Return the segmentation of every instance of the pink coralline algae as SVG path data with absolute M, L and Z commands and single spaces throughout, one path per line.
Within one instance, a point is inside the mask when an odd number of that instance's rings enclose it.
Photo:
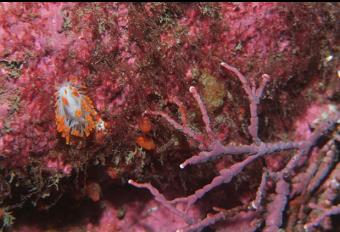
M 339 212 L 339 60 L 337 3 L 143 3 L 0 3 L 0 198 L 1 206 L 0 229 L 18 231 L 39 231 L 52 230 L 75 231 L 261 231 L 312 231 L 331 230 L 339 226 L 337 219 Z

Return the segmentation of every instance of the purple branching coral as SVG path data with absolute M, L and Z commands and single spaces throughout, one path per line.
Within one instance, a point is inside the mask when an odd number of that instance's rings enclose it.
M 305 225 L 304 227 L 306 231 L 310 231 L 313 227 L 319 226 L 325 218 L 330 216 L 333 215 L 340 214 L 340 205 L 338 205 L 331 207 L 328 209 L 326 209 L 320 206 L 316 205 L 312 203 L 308 206 L 312 209 L 316 209 L 321 211 L 322 212 L 321 216 L 320 216 L 311 222 Z
M 340 118 L 339 111 L 333 114 L 317 128 L 307 140 L 269 143 L 261 141 L 258 134 L 259 126 L 258 111 L 257 109 L 265 87 L 270 78 L 268 74 L 263 74 L 258 88 L 255 83 L 250 81 L 234 67 L 222 62 L 221 66 L 227 71 L 237 77 L 241 83 L 250 103 L 250 123 L 248 130 L 254 143 L 248 145 L 223 145 L 211 128 L 207 110 L 200 96 L 195 87 L 191 86 L 189 90 L 198 104 L 205 127 L 205 133 L 197 133 L 188 126 L 186 121 L 181 124 L 177 122 L 164 112 L 154 111 L 145 111 L 149 115 L 159 116 L 166 120 L 170 125 L 198 143 L 201 152 L 180 164 L 181 170 L 189 165 L 193 165 L 214 160 L 225 155 L 246 155 L 245 159 L 227 168 L 222 169 L 216 177 L 208 184 L 197 190 L 191 195 L 168 200 L 155 188 L 149 183 L 138 183 L 129 179 L 130 184 L 136 187 L 148 189 L 157 201 L 181 218 L 187 223 L 187 227 L 178 229 L 177 231 L 200 231 L 204 228 L 221 221 L 228 221 L 237 223 L 238 220 L 245 220 L 250 222 L 247 231 L 254 231 L 261 227 L 265 232 L 277 232 L 283 225 L 284 213 L 290 200 L 297 195 L 312 193 L 319 187 L 334 165 L 337 154 L 334 143 L 339 140 L 337 135 L 324 146 L 324 160 L 322 164 L 310 164 L 303 176 L 295 187 L 292 182 L 293 178 L 298 176 L 298 169 L 307 164 L 312 151 L 319 143 L 320 139 L 335 130 Z M 296 154 L 289 160 L 284 168 L 276 172 L 264 169 L 261 181 L 254 200 L 246 204 L 227 210 L 215 208 L 216 213 L 203 219 L 190 217 L 188 211 L 195 203 L 211 190 L 223 184 L 229 183 L 250 164 L 262 157 L 289 150 L 296 150 Z M 307 231 L 319 225 L 324 218 L 339 213 L 339 207 L 331 205 L 327 208 L 312 205 L 309 209 L 316 208 L 323 213 L 304 226 Z M 274 182 L 273 191 L 270 195 L 268 191 L 268 181 Z M 177 204 L 185 205 L 184 210 L 178 210 Z

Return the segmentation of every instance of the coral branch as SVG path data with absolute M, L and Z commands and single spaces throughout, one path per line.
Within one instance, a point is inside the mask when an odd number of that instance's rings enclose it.
M 223 67 L 228 71 L 234 74 L 241 82 L 245 91 L 248 96 L 249 97 L 253 95 L 252 91 L 250 87 L 250 85 L 248 81 L 245 76 L 240 73 L 239 70 L 234 67 L 231 66 L 224 62 L 222 62 L 221 65 Z
M 319 139 L 328 132 L 335 127 L 335 126 L 337 122 L 340 118 L 340 112 L 338 112 L 330 117 L 328 120 L 321 124 L 317 130 L 311 135 L 309 139 L 300 146 L 300 150 L 298 154 L 293 157 L 286 166 L 281 172 L 282 175 L 287 176 L 292 175 L 292 174 L 294 170 L 295 169 L 301 165 L 302 161 L 308 158 L 309 153 L 311 150 L 316 144 Z
M 261 211 L 262 209 L 263 204 L 262 204 L 266 194 L 267 189 L 266 188 L 267 183 L 268 179 L 268 173 L 266 170 L 262 175 L 261 182 L 259 187 L 257 191 L 255 200 L 252 202 L 251 206 L 256 210 L 257 210 Z
M 268 214 L 265 221 L 266 222 L 266 226 L 264 230 L 264 232 L 277 232 L 281 226 L 282 225 L 283 213 L 287 203 L 289 192 L 289 184 L 285 181 L 286 180 L 280 179 L 276 185 L 275 192 L 276 190 L 276 195 L 273 201 L 269 204 L 267 214 Z
M 246 214 L 265 215 L 258 220 L 257 226 L 265 221 L 264 231 L 269 232 L 278 231 L 282 225 L 284 212 L 288 203 L 294 194 L 300 194 L 304 192 L 309 185 L 308 190 L 311 193 L 319 186 L 328 174 L 335 159 L 335 152 L 331 149 L 325 148 L 327 151 L 325 159 L 324 166 L 315 163 L 310 165 L 307 169 L 307 173 L 301 174 L 302 188 L 297 191 L 292 189 L 290 179 L 296 175 L 300 167 L 311 162 L 307 162 L 312 149 L 317 145 L 321 138 L 334 129 L 339 120 L 340 116 L 339 112 L 329 115 L 327 120 L 323 123 L 313 132 L 311 136 L 304 141 L 295 141 L 266 143 L 262 142 L 258 136 L 258 116 L 257 107 L 263 94 L 266 85 L 270 78 L 267 74 L 262 75 L 262 79 L 257 89 L 253 83 L 252 84 L 235 68 L 225 63 L 220 63 L 223 67 L 234 75 L 238 77 L 248 97 L 250 108 L 250 119 L 249 132 L 253 139 L 252 145 L 223 145 L 217 138 L 211 128 L 210 121 L 206 108 L 200 96 L 195 87 L 190 87 L 190 91 L 195 99 L 199 107 L 205 127 L 206 134 L 202 133 L 198 133 L 189 128 L 185 119 L 184 126 L 178 123 L 165 113 L 156 111 L 148 111 L 147 113 L 162 117 L 172 126 L 183 133 L 188 137 L 196 141 L 200 150 L 199 154 L 188 159 L 182 162 L 180 166 L 182 169 L 189 165 L 193 165 L 214 160 L 224 155 L 244 155 L 245 159 L 221 170 L 218 176 L 214 177 L 210 183 L 198 189 L 192 194 L 188 196 L 176 198 L 169 201 L 150 184 L 140 184 L 130 180 L 129 183 L 135 187 L 148 189 L 154 196 L 157 201 L 187 222 L 188 226 L 177 231 L 199 231 L 208 226 L 212 225 L 221 220 L 225 220 L 229 221 L 232 216 L 230 213 L 238 210 Z M 254 201 L 245 204 L 232 209 L 224 210 L 203 219 L 194 219 L 186 215 L 191 206 L 213 189 L 223 184 L 229 183 L 249 165 L 259 158 L 279 152 L 297 150 L 296 154 L 292 156 L 284 168 L 277 172 L 268 173 L 264 170 Z M 311 227 L 318 224 L 327 216 L 338 213 L 338 208 L 334 208 L 325 212 L 323 217 L 306 226 Z M 267 197 L 267 184 L 269 176 L 275 183 L 275 192 L 269 195 L 270 199 L 263 199 Z M 180 203 L 186 204 L 184 211 L 178 210 L 175 206 Z M 318 174 L 313 180 L 312 177 L 316 173 Z M 318 171 L 319 166 L 322 166 L 322 170 Z M 330 198 L 335 194 L 329 193 Z M 182 107 L 181 111 L 185 111 Z
M 336 165 L 325 185 L 325 192 L 322 194 L 321 199 L 325 199 L 325 203 L 329 205 L 330 205 L 336 200 L 339 195 L 338 193 L 340 188 L 340 182 L 339 184 L 340 176 L 340 163 L 339 161 L 337 165 Z
M 263 143 L 259 145 L 254 144 L 250 145 L 244 145 L 232 146 L 234 145 L 223 146 L 219 141 L 215 141 L 211 146 L 211 151 L 207 152 L 208 151 L 202 151 L 197 155 L 190 158 L 184 161 L 180 166 L 182 169 L 188 165 L 198 164 L 216 159 L 226 154 L 231 155 L 238 155 L 245 154 L 252 155 L 260 152 L 266 154 L 274 153 L 277 152 L 299 148 L 302 142 L 291 142 L 281 143 L 283 142 L 275 143 L 269 143 L 265 144 Z
M 316 209 L 323 211 L 322 215 L 312 221 L 304 226 L 304 228 L 307 232 L 311 231 L 312 228 L 320 225 L 325 218 L 333 215 L 340 214 L 340 205 L 338 205 L 334 206 L 329 209 L 325 209 L 318 206 L 314 204 L 310 204 L 310 207 Z
M 241 82 L 246 93 L 247 94 L 250 105 L 250 124 L 248 128 L 249 132 L 253 139 L 253 142 L 259 144 L 261 141 L 259 137 L 258 136 L 258 118 L 257 105 L 258 105 L 263 94 L 263 91 L 266 85 L 270 78 L 269 75 L 265 74 L 262 75 L 262 79 L 259 88 L 255 89 L 257 88 L 255 86 L 251 86 L 249 82 L 244 75 L 241 74 L 236 68 L 229 65 L 223 62 L 221 64 L 222 68 L 223 67 L 228 71 L 232 72 L 235 76 L 236 75 Z
M 225 220 L 225 213 L 224 215 L 223 211 L 212 216 L 207 217 L 198 223 L 191 225 L 185 228 L 176 230 L 176 232 L 198 232 L 202 230 L 208 226 L 212 225 L 220 221 Z
M 260 85 L 258 89 L 256 89 L 256 95 L 258 98 L 259 100 L 262 97 L 264 89 L 267 83 L 270 79 L 270 76 L 266 74 L 264 74 L 263 73 L 262 78 Z
M 190 158 L 186 160 L 181 164 L 180 163 L 180 168 L 184 168 L 188 165 L 192 165 L 201 163 L 216 159 L 226 154 L 232 155 L 249 154 L 254 154 L 258 152 L 256 148 L 258 147 L 250 145 L 236 146 L 229 145 L 231 146 L 224 146 L 218 141 L 213 142 L 210 147 L 211 151 L 203 151 L 201 152 L 197 155 Z
M 226 220 L 228 224 L 232 224 L 236 222 L 246 221 L 250 221 L 255 218 L 256 214 L 255 212 L 251 211 L 244 211 L 246 210 L 244 206 L 241 206 L 233 208 L 230 210 L 221 210 L 217 213 L 213 215 L 209 215 L 205 218 L 197 223 L 191 225 L 182 229 L 177 230 L 176 232 L 198 232 L 209 226 L 216 224 L 218 222 Z M 249 223 L 247 226 L 247 231 L 256 231 L 256 229 L 262 224 L 256 223 Z
M 183 219 L 189 224 L 193 223 L 193 219 L 185 214 L 169 203 L 161 193 L 149 183 L 143 183 L 145 184 L 138 183 L 132 180 L 129 180 L 128 183 L 138 188 L 144 188 L 148 189 L 155 198 L 155 200 L 159 202 L 164 206 L 167 208 L 176 215 Z
M 210 120 L 205 106 L 204 105 L 202 100 L 195 87 L 193 86 L 192 85 L 189 89 L 190 93 L 191 92 L 195 99 L 200 109 L 200 111 L 202 115 L 203 123 L 204 121 L 206 131 L 209 136 L 209 138 L 213 138 L 214 136 L 214 134 L 212 130 L 211 129 L 210 124 Z
M 171 202 L 185 202 L 188 204 L 188 208 L 189 207 L 202 197 L 208 192 L 220 185 L 223 184 L 228 183 L 232 180 L 234 176 L 238 175 L 247 165 L 251 163 L 258 158 L 264 154 L 259 153 L 259 154 L 254 155 L 249 157 L 241 162 L 235 164 L 228 168 L 220 170 L 220 175 L 215 177 L 211 182 L 200 189 L 195 191 L 195 193 L 187 197 L 179 198 L 176 199 Z
M 310 186 L 308 186 L 307 192 L 313 193 L 320 185 L 325 179 L 326 177 L 330 172 L 333 166 L 336 159 L 337 152 L 336 149 L 334 142 L 335 141 L 331 141 L 331 144 L 327 144 L 327 148 L 329 148 L 329 149 L 326 153 L 325 157 L 322 162 L 321 166 L 319 169 L 318 173 L 316 174 L 314 179 L 312 179 Z
M 176 96 L 171 96 L 173 97 L 169 97 L 168 101 L 177 105 L 178 109 L 180 113 L 182 123 L 184 127 L 187 127 L 188 125 L 187 117 L 184 105 Z
M 283 212 L 290 197 L 289 184 L 284 180 L 293 175 L 293 171 L 298 165 L 300 161 L 308 155 L 311 149 L 315 146 L 317 141 L 332 128 L 334 127 L 340 116 L 337 114 L 329 120 L 323 123 L 310 137 L 307 141 L 301 144 L 299 153 L 293 157 L 284 169 L 276 175 L 278 182 L 276 185 L 276 196 L 272 203 L 269 206 L 269 215 L 266 219 L 266 225 L 265 232 L 277 231 L 282 224 L 282 218 Z
M 164 119 L 176 129 L 183 132 L 185 134 L 189 137 L 200 143 L 203 143 L 203 136 L 200 135 L 188 127 L 187 126 L 183 126 L 175 121 L 170 116 L 165 113 L 157 111 L 145 111 L 145 113 L 160 116 L 164 118 Z
M 244 160 L 235 164 L 228 168 L 220 170 L 220 175 L 215 177 L 211 182 L 195 192 L 195 193 L 187 197 L 181 198 L 177 198 L 171 202 L 187 202 L 189 208 L 193 204 L 199 199 L 201 198 L 208 192 L 219 185 L 228 183 L 237 175 L 248 165 L 257 159 L 266 155 L 275 153 L 275 152 L 284 150 L 289 149 L 293 149 L 297 147 L 299 143 L 282 143 L 272 144 L 266 145 L 268 144 L 261 143 L 261 145 L 257 147 L 257 154 L 250 156 Z

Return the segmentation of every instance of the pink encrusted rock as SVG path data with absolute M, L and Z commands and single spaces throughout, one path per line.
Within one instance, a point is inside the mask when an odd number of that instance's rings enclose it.
M 103 4 L 45 3 L 37 4 L 3 3 L 0 13 L 7 16 L 0 19 L 1 27 L 0 43 L 3 48 L 1 60 L 23 62 L 21 72 L 16 80 L 9 80 L 20 92 L 19 112 L 7 123 L 14 125 L 23 124 L 9 133 L 16 134 L 18 142 L 29 134 L 30 138 L 48 138 L 48 147 L 45 142 L 37 148 L 29 142 L 19 151 L 14 151 L 12 144 L 7 144 L 7 149 L 18 155 L 30 156 L 21 151 L 43 152 L 54 148 L 57 135 L 54 130 L 53 103 L 53 95 L 56 83 L 60 83 L 71 75 L 80 78 L 89 89 L 89 93 L 99 111 L 108 117 L 122 114 L 128 106 L 124 102 L 130 101 L 148 106 L 133 88 L 139 88 L 147 92 L 159 91 L 164 92 L 182 85 L 181 79 L 194 68 L 200 70 L 209 69 L 216 74 L 217 60 L 230 60 L 243 71 L 255 78 L 259 72 L 275 73 L 275 78 L 285 79 L 289 76 L 311 70 L 307 69 L 320 56 L 315 46 L 306 46 L 305 40 L 317 46 L 322 35 L 313 31 L 323 23 L 312 16 L 309 27 L 298 22 L 299 30 L 295 29 L 294 22 L 311 10 L 307 5 L 298 10 L 293 4 L 270 3 L 232 3 L 183 6 L 147 4 L 138 8 L 139 12 L 147 11 L 150 18 L 159 18 L 161 24 L 169 23 L 167 27 L 145 26 L 154 31 L 151 40 L 143 37 L 141 29 L 146 21 L 137 11 L 137 5 L 127 4 Z M 157 50 L 161 58 L 160 65 L 150 72 L 151 76 L 136 68 L 147 61 Z M 159 77 L 164 83 L 170 73 L 177 72 L 175 77 L 170 79 L 165 90 L 151 77 L 164 65 L 168 66 Z M 176 54 L 181 54 L 188 63 L 176 63 Z M 169 15 L 158 15 L 166 9 L 176 12 Z M 33 119 L 40 121 L 39 126 L 31 123 Z M 198 47 L 197 53 L 193 53 L 193 47 Z M 195 77 L 191 77 L 185 81 L 192 81 Z M 40 134 L 33 127 L 39 127 Z
M 101 184 L 103 191 L 111 184 L 101 170 L 112 167 L 118 174 L 116 179 L 123 182 L 132 177 L 142 181 L 156 181 L 164 194 L 192 192 L 204 183 L 216 171 L 202 165 L 191 173 L 179 170 L 179 164 L 196 152 L 193 148 L 195 144 L 159 120 L 154 118 L 152 131 L 143 136 L 151 136 L 157 147 L 152 151 L 145 151 L 134 142 L 143 133 L 137 128 L 138 120 L 147 111 L 161 110 L 179 119 L 192 122 L 192 130 L 199 131 L 205 127 L 188 89 L 192 85 L 200 92 L 216 83 L 224 83 L 225 94 L 217 94 L 219 104 L 207 115 L 212 119 L 211 128 L 223 143 L 250 144 L 256 131 L 264 142 L 307 138 L 311 133 L 308 129 L 311 120 L 332 101 L 335 106 L 339 82 L 333 81 L 338 59 L 324 60 L 336 52 L 334 4 L 246 3 L 205 3 L 183 4 L 151 3 L 142 4 L 122 3 L 0 3 L 0 144 L 1 168 L 7 171 L 1 176 L 1 180 L 10 180 L 13 173 L 18 175 L 15 179 L 28 188 L 17 188 L 14 193 L 21 199 L 39 201 L 43 194 L 52 192 L 47 183 L 56 173 L 72 181 L 61 181 L 58 189 L 71 189 L 71 195 L 83 187 L 70 184 L 79 180 L 79 174 Z M 75 139 L 69 146 L 56 130 L 55 115 L 55 92 L 58 85 L 75 76 L 85 89 L 102 121 L 87 139 Z M 251 112 L 248 108 L 247 97 L 238 80 L 220 66 L 223 61 L 238 68 L 249 80 L 251 85 L 259 86 L 263 80 L 262 74 L 267 73 L 272 79 L 265 89 L 258 111 L 260 117 L 258 126 L 248 133 Z M 110 230 L 108 219 L 115 209 L 109 205 L 98 225 L 88 225 L 93 229 Z M 41 166 L 43 171 L 43 187 L 33 196 L 26 197 L 27 192 L 38 185 L 35 178 L 38 172 L 32 174 L 27 170 L 40 170 Z M 267 158 L 267 164 L 270 170 L 279 171 L 287 160 L 280 153 L 276 159 Z M 152 215 L 147 223 L 157 229 L 166 224 L 166 216 L 159 222 Z M 240 196 L 254 196 L 257 188 L 241 185 L 237 186 L 244 191 Z M 233 163 L 232 159 L 220 163 L 214 167 L 220 170 Z M 247 183 L 256 183 L 256 175 L 248 174 Z M 220 204 L 235 205 L 241 201 L 237 198 Z M 209 99 L 217 100 L 207 93 L 204 103 L 210 105 Z M 230 228 L 243 228 L 245 223 L 237 225 L 237 220 Z M 174 229 L 182 226 L 174 218 Z M 262 169 L 262 164 L 255 164 L 253 170 Z M 9 186 L 18 185 L 14 180 Z M 204 76 L 209 76 L 209 81 L 205 81 Z M 20 172 L 11 172 L 17 167 Z M 34 179 L 26 186 L 30 177 Z M 199 173 L 205 177 L 197 178 Z M 176 102 L 182 102 L 180 108 Z
M 316 126 L 322 119 L 328 117 L 328 115 L 334 114 L 337 110 L 336 106 L 334 105 L 311 105 L 306 111 L 304 115 L 297 119 L 294 126 L 296 127 L 295 131 L 296 131 L 295 135 L 297 139 L 303 140 L 305 139 L 312 134 L 312 128 Z

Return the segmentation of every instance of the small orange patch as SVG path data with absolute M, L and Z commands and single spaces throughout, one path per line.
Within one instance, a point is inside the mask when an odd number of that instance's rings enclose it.
M 136 140 L 136 142 L 138 145 L 146 150 L 154 150 L 156 146 L 152 138 L 151 138 L 144 136 L 138 136 Z
M 75 114 L 77 118 L 78 116 L 78 119 L 81 115 L 81 110 L 79 108 L 78 110 L 76 110 Z
M 100 200 L 101 196 L 101 188 L 99 184 L 95 182 L 93 183 L 89 183 L 86 187 L 86 193 L 89 198 L 94 202 L 98 202 Z
M 70 135 L 68 134 L 66 134 L 66 137 L 64 136 L 66 140 L 66 144 L 70 144 Z
M 73 89 L 72 94 L 73 96 L 78 97 L 79 97 L 79 94 L 77 90 L 75 89 Z
M 245 112 L 246 114 L 245 108 L 241 107 L 240 107 L 238 111 L 239 111 L 239 120 L 242 120 L 245 116 Z
M 72 134 L 72 135 L 80 137 L 79 136 L 80 134 L 78 130 L 77 129 L 73 129 Z
M 147 133 L 151 131 L 152 127 L 152 125 L 149 119 L 149 118 L 144 116 L 143 118 L 139 120 L 138 125 L 139 129 L 144 133 Z
M 2 218 L 4 217 L 6 213 L 4 209 L 2 208 L 0 208 L 0 219 L 4 219 Z
M 106 170 L 106 174 L 111 178 L 113 179 L 117 179 L 118 175 L 116 170 L 112 167 L 108 167 Z
M 68 100 L 64 97 L 62 97 L 62 102 L 63 104 L 68 106 L 69 105 Z
M 66 140 L 66 144 L 69 144 L 70 142 L 70 137 L 69 132 L 70 134 L 70 129 L 67 125 L 66 126 L 64 121 L 65 119 L 64 117 L 60 115 L 56 112 L 57 115 L 56 116 L 57 131 L 61 133 L 62 137 L 64 137 Z

